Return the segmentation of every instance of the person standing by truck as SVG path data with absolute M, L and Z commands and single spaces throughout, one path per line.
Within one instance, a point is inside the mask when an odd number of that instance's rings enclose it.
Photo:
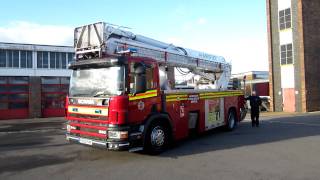
M 262 103 L 261 98 L 258 96 L 257 96 L 255 91 L 252 91 L 252 95 L 248 97 L 245 98 L 245 100 L 249 100 L 250 101 L 251 113 L 252 127 L 257 126 L 255 127 L 259 127 L 259 121 L 260 107 Z

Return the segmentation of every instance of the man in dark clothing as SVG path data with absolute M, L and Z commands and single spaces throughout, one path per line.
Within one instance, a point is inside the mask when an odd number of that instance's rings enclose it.
M 257 126 L 255 127 L 259 127 L 259 118 L 260 108 L 259 108 L 262 102 L 261 101 L 260 97 L 256 95 L 256 93 L 257 92 L 253 91 L 251 96 L 250 96 L 246 98 L 245 99 L 245 100 L 249 100 L 250 101 L 251 113 L 252 127 Z

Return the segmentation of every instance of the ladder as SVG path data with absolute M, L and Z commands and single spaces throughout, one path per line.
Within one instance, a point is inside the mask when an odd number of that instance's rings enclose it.
M 96 23 L 75 28 L 74 35 L 74 43 L 76 58 L 76 60 L 89 60 L 93 58 L 101 58 L 104 54 L 113 55 L 119 55 L 122 53 L 131 53 L 131 56 L 138 56 L 151 58 L 159 62 L 159 64 L 168 66 L 188 68 L 194 73 L 204 77 L 210 80 L 217 81 L 218 88 L 226 88 L 231 75 L 231 64 L 225 61 L 224 57 L 209 54 L 193 50 L 175 46 L 173 44 L 169 44 L 144 36 L 135 34 L 129 31 L 123 30 L 123 27 L 113 25 L 103 22 Z M 216 79 L 216 74 L 219 74 L 219 79 Z

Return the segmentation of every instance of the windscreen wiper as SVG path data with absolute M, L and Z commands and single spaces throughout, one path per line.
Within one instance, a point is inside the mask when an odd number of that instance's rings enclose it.
M 110 95 L 108 94 L 104 91 L 99 91 L 96 93 L 95 94 L 93 97 L 96 97 Z
M 76 96 L 83 97 L 89 97 L 89 95 L 87 94 L 75 94 L 71 96 L 74 97 L 78 97 Z

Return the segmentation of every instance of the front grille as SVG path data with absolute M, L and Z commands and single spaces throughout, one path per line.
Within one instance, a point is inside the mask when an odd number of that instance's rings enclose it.
M 101 135 L 105 135 L 99 133 L 99 129 L 96 129 L 88 127 L 80 127 L 83 125 L 99 127 L 106 127 L 107 125 L 108 124 L 95 123 L 79 121 L 75 120 L 74 122 L 73 120 L 69 122 L 70 124 L 71 125 L 76 127 L 76 130 L 84 132 L 100 134 Z M 71 133 L 77 136 L 91 139 L 100 140 L 106 140 L 106 138 L 93 136 L 91 135 L 82 134 L 74 132 Z
M 70 113 L 69 116 L 71 117 L 82 118 L 86 119 L 101 120 L 108 120 L 108 117 L 106 116 L 100 116 L 88 115 L 78 114 L 74 114 Z
M 80 127 L 79 130 L 89 132 L 95 133 L 99 133 L 99 130 L 95 129 L 88 128 Z

